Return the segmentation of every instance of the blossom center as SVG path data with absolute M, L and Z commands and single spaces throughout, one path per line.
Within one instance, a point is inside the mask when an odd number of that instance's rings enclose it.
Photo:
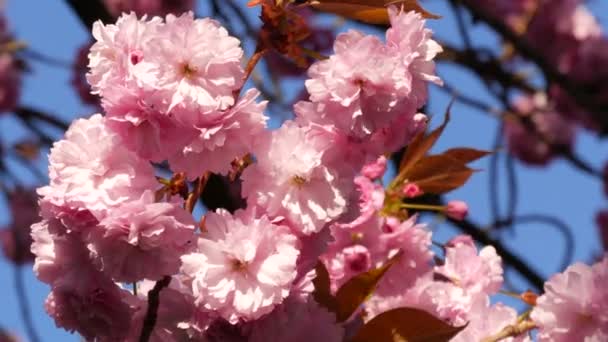
M 307 182 L 306 178 L 303 177 L 298 175 L 294 175 L 291 180 L 292 184 L 297 185 L 295 186 L 300 187 L 307 183 Z
M 198 68 L 194 66 L 192 66 L 188 63 L 184 63 L 181 68 L 182 75 L 186 78 L 191 79 L 189 78 L 193 78 L 196 74 L 198 70 Z
M 233 259 L 232 262 L 232 269 L 237 272 L 241 272 L 245 270 L 247 267 L 247 262 L 244 262 L 238 259 Z

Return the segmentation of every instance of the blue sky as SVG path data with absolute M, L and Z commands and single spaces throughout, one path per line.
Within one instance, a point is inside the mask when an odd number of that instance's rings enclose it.
M 538 169 L 517 165 L 520 188 L 518 214 L 556 214 L 572 228 L 576 235 L 575 260 L 588 261 L 599 249 L 594 221 L 595 212 L 607 204 L 602 195 L 601 182 L 581 174 L 564 161 L 554 161 L 549 168 Z M 6 9 L 9 25 L 17 38 L 25 42 L 35 50 L 69 63 L 73 60 L 77 48 L 89 40 L 89 34 L 63 1 L 8 0 Z M 21 103 L 67 118 L 91 115 L 91 108 L 83 106 L 70 86 L 70 72 L 66 68 L 54 67 L 39 63 L 31 63 L 32 71 L 25 79 Z M 532 261 L 545 276 L 558 270 L 560 253 L 563 243 L 548 226 L 529 224 L 504 233 L 506 244 L 527 260 Z M 452 109 L 452 120 L 436 150 L 441 150 L 457 146 L 468 146 L 490 149 L 492 144 L 497 125 L 495 120 L 468 107 L 457 104 Z M 43 341 L 76 341 L 77 337 L 56 328 L 53 322 L 43 311 L 42 304 L 48 292 L 48 287 L 37 281 L 28 267 L 26 274 L 27 289 L 35 323 Z M 450 194 L 449 198 L 466 200 L 470 205 L 471 217 L 484 225 L 490 222 L 487 172 L 479 172 L 465 187 Z M 12 267 L 0 259 L 0 283 L 3 294 L 0 300 L 0 326 L 8 328 L 25 338 L 12 285 Z M 491 101 L 483 85 L 475 81 L 467 72 L 451 67 L 441 67 L 438 72 L 453 85 L 457 85 L 460 92 L 477 96 L 484 100 Z M 608 145 L 581 131 L 576 144 L 576 151 L 595 167 L 600 168 L 607 159 Z M 426 7 L 433 12 L 445 15 L 445 19 L 429 22 L 441 40 L 459 43 L 455 24 L 444 1 L 427 2 Z M 444 93 L 432 87 L 429 114 L 439 116 L 432 121 L 437 124 L 451 98 Z M 13 118 L 0 117 L 0 129 L 7 134 L 1 137 L 5 143 L 18 139 L 24 133 Z M 496 47 L 497 38 L 481 26 L 475 29 L 476 40 L 483 46 Z M 434 239 L 443 242 L 456 232 L 451 228 L 441 224 Z M 596 13 L 608 13 L 608 3 L 603 0 L 589 3 Z M 476 163 L 477 168 L 488 170 L 488 159 Z M 10 220 L 4 208 L 0 222 L 6 225 Z M 608 25 L 605 17 L 600 18 L 605 29 Z M 526 288 L 525 284 L 515 281 L 518 288 Z M 200 13 L 207 14 L 201 0 Z

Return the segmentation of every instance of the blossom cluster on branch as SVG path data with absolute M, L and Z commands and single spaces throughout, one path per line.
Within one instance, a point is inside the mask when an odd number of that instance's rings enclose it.
M 434 58 L 442 51 L 420 13 L 393 6 L 387 8 L 390 25 L 384 40 L 352 29 L 336 37 L 331 55 L 310 65 L 305 86 L 309 97 L 293 105 L 295 117 L 274 130 L 267 130 L 266 101 L 258 101 L 260 92 L 245 83 L 251 71 L 243 68 L 241 43 L 213 18 L 198 19 L 191 13 L 151 17 L 123 13 L 114 24 L 95 23 L 86 77 L 104 112 L 72 122 L 63 139 L 54 144 L 49 155 L 49 184 L 38 189 L 41 221 L 32 226 L 34 269 L 37 277 L 51 288 L 44 307 L 58 326 L 96 341 L 177 341 L 188 340 L 213 341 L 371 341 L 370 334 L 393 334 L 393 338 L 412 339 L 403 324 L 388 329 L 386 325 L 407 313 L 426 313 L 442 333 L 429 328 L 425 336 L 462 341 L 483 340 L 513 326 L 516 332 L 506 336 L 513 341 L 529 341 L 528 330 L 539 327 L 539 338 L 558 342 L 581 338 L 600 340 L 608 336 L 608 301 L 601 284 L 608 279 L 608 262 L 605 258 L 592 267 L 577 264 L 549 280 L 530 315 L 519 316 L 516 310 L 490 300 L 503 286 L 502 260 L 492 245 L 479 249 L 469 236 L 457 236 L 441 246 L 441 254 L 432 249 L 432 231 L 421 221 L 411 200 L 428 193 L 442 193 L 457 187 L 436 182 L 428 174 L 441 176 L 440 182 L 464 183 L 473 172 L 465 164 L 486 154 L 482 151 L 455 149 L 442 155 L 424 156 L 441 132 L 425 136 L 427 117 L 418 111 L 426 104 L 428 83 L 443 84 L 435 72 Z M 199 221 L 192 211 L 210 173 L 241 178 L 246 208 L 232 212 L 222 209 L 207 212 Z M 389 155 L 409 145 L 398 175 L 385 189 L 382 182 Z M 460 201 L 436 209 L 453 219 L 462 220 L 468 208 Z M 574 289 L 583 287 L 588 298 L 575 297 Z M 160 168 L 170 169 L 171 179 L 161 178 Z M 530 329 L 516 329 L 523 321 Z

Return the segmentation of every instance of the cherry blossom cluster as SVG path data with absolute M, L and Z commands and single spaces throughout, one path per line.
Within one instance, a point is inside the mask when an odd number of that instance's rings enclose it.
M 420 308 L 453 325 L 466 327 L 455 339 L 463 341 L 479 340 L 518 322 L 517 311 L 502 304 L 491 304 L 490 297 L 500 290 L 504 276 L 500 258 L 491 245 L 478 250 L 470 236 L 458 236 L 445 244 L 441 253 L 433 252 L 430 229 L 415 216 L 404 217 L 385 209 L 385 191 L 381 181 L 388 164 L 385 156 L 403 147 L 426 128 L 427 117 L 417 111 L 427 102 L 427 83 L 442 84 L 434 71 L 434 58 L 441 50 L 420 14 L 389 7 L 390 26 L 384 39 L 351 30 L 336 37 L 332 55 L 311 65 L 305 85 L 309 98 L 294 104 L 295 117 L 272 131 L 266 128 L 265 101 L 258 101 L 259 91 L 247 87 L 241 44 L 213 19 L 195 19 L 192 13 L 149 17 L 123 13 L 114 24 L 95 23 L 86 78 L 94 94 L 100 96 L 103 113 L 74 121 L 62 139 L 54 144 L 49 155 L 49 184 L 38 189 L 41 221 L 32 226 L 34 269 L 37 277 L 51 288 L 44 307 L 59 327 L 99 341 L 136 341 L 147 326 L 151 292 L 160 293 L 152 341 L 206 340 L 295 341 L 343 341 L 354 335 L 361 324 L 394 307 Z M 607 298 L 600 288 L 608 273 L 606 260 L 590 267 L 578 263 L 550 280 L 531 315 L 540 328 L 539 336 L 568 339 L 573 336 L 561 329 L 565 323 L 576 336 L 599 338 L 605 337 Z M 194 218 L 185 196 L 165 189 L 159 168 L 165 168 L 199 185 L 208 173 L 230 174 L 235 163 L 247 158 L 254 161 L 242 171 L 242 195 L 248 206 L 233 213 L 223 209 L 207 212 L 200 221 Z M 364 307 L 344 323 L 313 295 L 318 260 L 327 268 L 333 293 L 351 278 L 395 260 Z M 446 209 L 448 215 L 461 220 L 467 211 L 462 202 L 452 202 Z M 573 310 L 574 286 L 585 286 L 589 298 Z M 403 190 L 403 197 L 417 197 L 421 190 L 411 186 Z M 155 290 L 163 282 L 167 288 Z
M 525 0 L 511 1 L 495 0 L 476 2 L 476 6 L 490 14 L 502 19 L 529 44 L 537 49 L 547 62 L 581 88 L 590 87 L 585 91 L 597 101 L 606 101 L 608 91 L 605 80 L 608 75 L 601 66 L 608 62 L 608 39 L 603 33 L 599 23 L 582 0 Z M 508 120 L 505 126 L 505 132 L 510 151 L 524 162 L 534 165 L 545 165 L 561 150 L 568 149 L 573 145 L 576 129 L 579 125 L 592 130 L 600 129 L 591 114 L 577 103 L 568 92 L 557 85 L 550 85 L 547 94 L 533 94 L 523 95 L 513 103 L 518 114 L 524 120 Z

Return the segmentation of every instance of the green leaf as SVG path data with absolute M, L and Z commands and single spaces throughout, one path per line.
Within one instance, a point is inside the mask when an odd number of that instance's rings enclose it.
M 374 318 L 362 327 L 351 342 L 447 342 L 467 326 L 455 327 L 451 326 L 425 311 L 412 308 L 397 308 L 380 314 Z
M 403 253 L 399 252 L 391 258 L 382 266 L 360 274 L 350 279 L 340 288 L 336 294 L 337 310 L 336 314 L 339 322 L 347 320 L 357 309 L 372 294 L 382 277 L 399 258 Z

